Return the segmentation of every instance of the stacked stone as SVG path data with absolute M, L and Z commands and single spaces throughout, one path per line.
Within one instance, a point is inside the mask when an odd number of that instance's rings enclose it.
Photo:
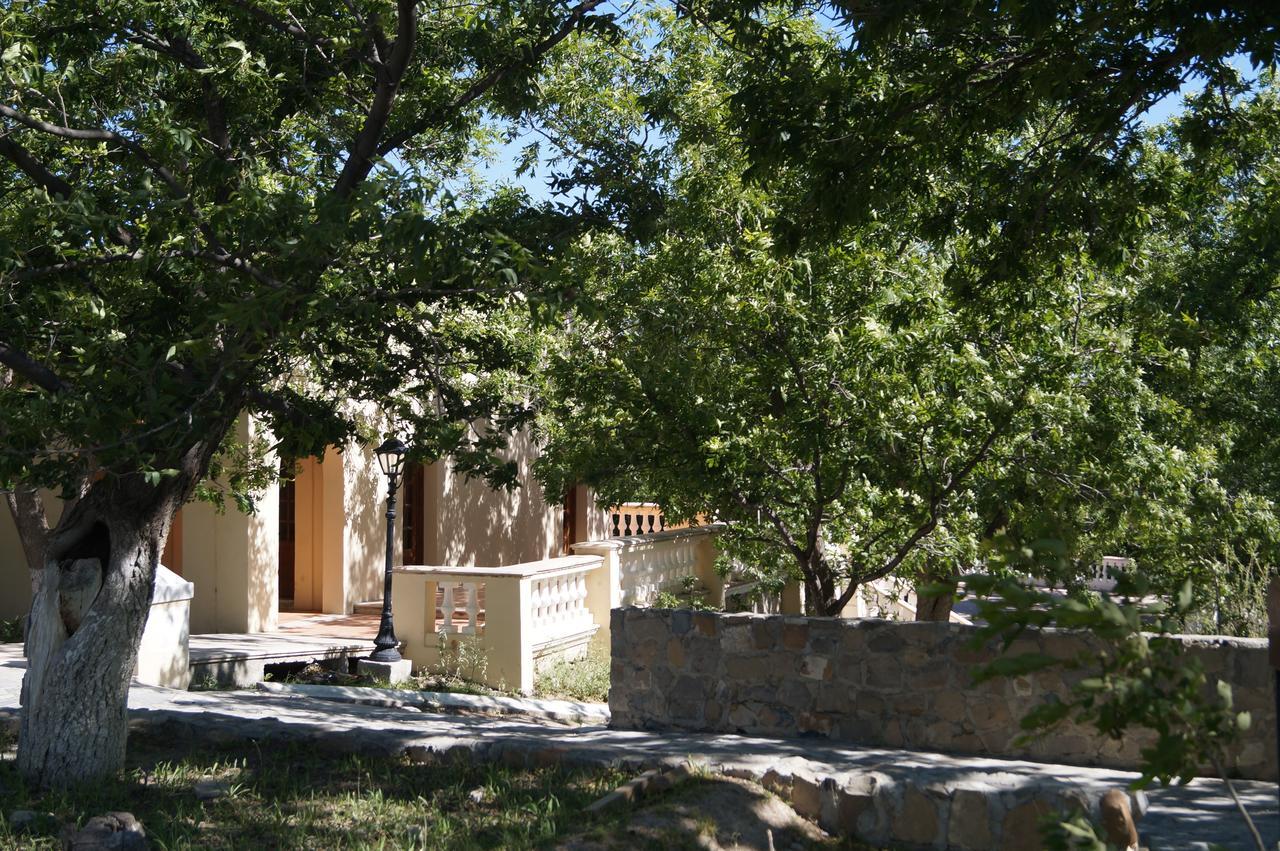
M 974 646 L 975 628 L 941 622 L 901 622 L 628 608 L 612 611 L 611 725 L 626 729 L 678 729 L 774 736 L 814 735 L 862 744 L 1131 769 L 1139 764 L 1140 750 L 1153 740 L 1136 732 L 1122 740 L 1102 738 L 1089 728 L 1066 724 L 1024 743 L 1018 723 L 1034 706 L 1066 696 L 1074 682 L 1089 672 L 1053 669 L 1026 676 L 973 683 L 974 670 L 1001 655 L 998 645 Z M 1265 640 L 1185 637 L 1190 654 L 1201 661 L 1210 679 L 1231 682 L 1237 709 L 1251 711 L 1253 726 L 1229 754 L 1232 771 L 1245 778 L 1275 778 L 1274 712 Z M 1047 629 L 1022 636 L 1006 651 L 1010 654 L 1037 653 L 1064 659 L 1101 652 L 1090 635 Z

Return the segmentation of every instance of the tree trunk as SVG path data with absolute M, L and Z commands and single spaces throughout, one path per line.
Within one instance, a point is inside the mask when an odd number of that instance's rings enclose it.
M 948 575 L 936 565 L 932 556 L 926 559 L 925 574 L 916 585 L 916 621 L 949 621 L 953 605 L 957 582 L 954 576 Z M 934 593 L 927 595 L 926 590 Z
M 917 586 L 916 621 L 949 621 L 954 601 L 954 586 L 951 592 L 938 596 L 924 596 L 920 591 L 921 586 Z
M 115 775 L 123 768 L 128 727 L 127 696 L 149 607 L 155 572 L 172 517 L 185 494 L 185 485 L 171 480 L 153 487 L 135 475 L 98 481 L 62 517 L 45 548 L 43 574 L 33 602 L 28 633 L 28 669 L 23 681 L 18 766 L 26 781 L 40 787 L 66 787 Z
M 802 557 L 798 556 L 805 585 L 805 609 L 808 616 L 836 617 L 842 614 L 834 576 L 830 567 L 820 549 L 807 553 Z
M 44 567 L 44 553 L 49 533 L 43 502 L 37 490 L 26 486 L 19 486 L 5 496 L 5 501 L 13 518 L 29 569 L 32 573 L 33 591 L 37 577 Z

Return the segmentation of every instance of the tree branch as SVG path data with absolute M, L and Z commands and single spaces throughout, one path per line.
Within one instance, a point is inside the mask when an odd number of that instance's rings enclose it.
M 852 581 L 838 599 L 838 608 L 842 608 L 852 597 L 858 585 L 887 575 L 899 566 L 920 541 L 936 529 L 943 505 L 961 486 L 981 461 L 986 458 L 999 435 L 1005 430 L 1012 419 L 1011 415 L 995 425 L 979 448 L 960 470 L 953 475 L 947 485 L 931 500 L 929 517 L 917 527 L 886 562 L 871 575 L 862 577 L 858 582 Z
M 314 37 L 309 33 L 298 23 L 290 23 L 245 0 L 227 0 L 229 4 L 246 11 L 249 15 L 266 24 L 274 30 L 280 33 L 291 37 L 316 50 L 319 55 L 327 62 L 329 58 L 325 53 L 325 48 L 331 43 L 331 39 Z
M 64 200 L 70 197 L 73 191 L 69 183 L 52 172 L 25 148 L 6 136 L 0 136 L 0 155 L 14 163 L 19 169 L 50 194 Z M 133 243 L 133 236 L 121 226 L 117 226 L 109 235 L 112 242 L 127 247 Z
M 53 173 L 23 147 L 6 136 L 0 136 L 0 155 L 11 161 L 24 173 L 50 194 L 65 199 L 70 197 L 73 190 L 69 183 Z
M 384 64 L 376 69 L 378 79 L 373 100 L 362 128 L 351 146 L 345 163 L 332 192 L 335 198 L 345 200 L 369 173 L 378 150 L 378 142 L 386 127 L 396 95 L 412 54 L 417 31 L 417 0 L 397 0 L 397 35 Z
M 35 361 L 23 352 L 0 341 L 0 364 L 6 365 L 16 373 L 32 383 L 51 393 L 58 393 L 66 390 L 70 387 L 55 373 L 47 367 Z
M 60 138 L 76 141 L 101 142 L 115 143 L 134 155 L 168 186 L 180 200 L 189 201 L 189 195 L 186 189 L 170 170 L 153 157 L 140 143 L 112 131 L 98 128 L 83 129 L 56 125 L 27 115 L 0 102 L 0 114 L 30 129 Z
M 605 0 L 582 0 L 567 17 L 560 27 L 546 38 L 529 48 L 521 58 L 493 70 L 476 80 L 464 91 L 444 108 L 443 112 L 453 113 L 467 106 L 481 97 L 513 73 L 538 62 L 579 27 L 585 16 L 602 4 Z M 377 149 L 378 156 L 386 156 L 431 127 L 435 120 L 435 115 L 430 115 L 388 137 Z

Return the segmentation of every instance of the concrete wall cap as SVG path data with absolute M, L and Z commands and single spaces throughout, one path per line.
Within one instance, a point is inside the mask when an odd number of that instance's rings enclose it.
M 152 605 L 190 600 L 194 597 L 194 583 L 186 580 L 163 565 L 158 565 L 155 580 L 152 601 Z

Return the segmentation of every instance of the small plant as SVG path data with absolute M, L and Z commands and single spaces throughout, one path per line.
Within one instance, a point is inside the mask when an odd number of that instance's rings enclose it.
M 537 697 L 559 698 L 593 702 L 607 702 L 610 683 L 610 656 L 607 648 L 593 643 L 584 657 L 572 660 L 561 658 L 539 671 L 535 680 L 534 692 Z
M 666 590 L 658 591 L 651 603 L 651 607 L 662 609 L 679 609 L 712 610 L 716 608 L 707 602 L 705 592 L 701 587 L 698 578 L 690 575 L 682 578 L 680 591 L 674 593 Z
M 439 652 L 439 663 L 436 671 L 447 683 L 481 683 L 486 680 L 488 660 L 487 655 L 476 636 L 451 634 L 442 629 L 437 633 Z
M 17 618 L 0 620 L 0 643 L 19 643 L 24 641 L 24 629 L 23 618 Z

